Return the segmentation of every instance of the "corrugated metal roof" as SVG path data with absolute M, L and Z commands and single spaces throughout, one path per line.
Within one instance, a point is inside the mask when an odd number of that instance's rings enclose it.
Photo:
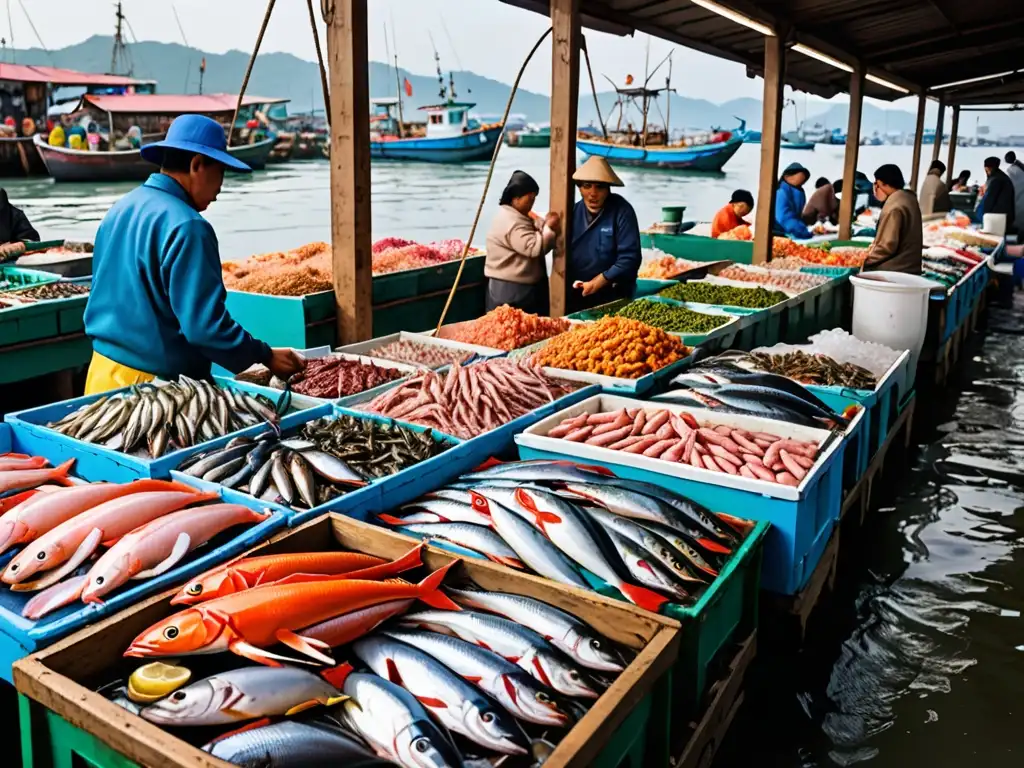
M 90 95 L 83 96 L 82 101 L 106 112 L 122 114 L 175 114 L 192 113 L 207 114 L 232 113 L 236 106 L 237 94 L 195 94 L 189 95 L 171 94 Z M 242 106 L 282 103 L 290 100 L 281 98 L 266 97 L 246 94 L 243 99 Z
M 48 83 L 60 86 L 126 86 L 148 84 L 153 82 L 123 76 L 80 72 L 74 70 L 44 66 L 34 66 L 5 63 L 0 63 L 0 80 L 19 82 Z
M 871 74 L 913 90 L 1024 67 L 1024 2 L 1005 0 L 757 0 L 715 0 L 718 4 L 785 34 L 788 44 L 800 43 L 850 65 L 861 61 Z M 687 0 L 580 0 L 583 25 L 625 35 L 638 31 L 746 65 L 750 74 L 762 75 L 764 35 Z M 787 58 L 787 84 L 827 98 L 849 89 L 849 72 L 793 51 Z M 906 94 L 869 81 L 865 85 L 865 95 L 886 100 L 898 99 Z M 989 98 L 991 90 L 978 86 L 958 89 L 954 98 L 966 101 Z M 509 4 L 547 14 L 547 0 L 501 0 Z M 947 99 L 954 99 L 953 91 L 946 92 Z M 1020 90 L 1004 89 L 1012 96 Z

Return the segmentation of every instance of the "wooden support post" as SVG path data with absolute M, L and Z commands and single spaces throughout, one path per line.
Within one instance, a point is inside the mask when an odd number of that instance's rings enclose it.
M 913 148 L 913 156 L 910 180 L 910 188 L 917 193 L 922 150 L 922 143 L 927 101 L 924 89 L 919 93 L 919 100 Z
M 932 162 L 936 161 L 939 157 L 944 125 L 945 103 L 940 99 L 939 103 L 937 121 L 932 157 Z
M 766 36 L 764 42 L 764 89 L 760 173 L 756 205 L 755 236 L 753 247 L 753 263 L 765 263 L 772 257 L 772 230 L 774 222 L 774 210 L 775 188 L 778 177 L 785 75 L 786 53 L 784 37 L 780 29 L 776 36 Z
M 331 0 L 323 6 L 326 25 L 331 103 L 331 177 L 332 266 L 337 312 L 338 341 L 344 344 L 372 338 L 372 281 L 370 171 L 368 57 L 367 28 L 367 0 Z
M 848 126 L 843 177 L 843 192 L 840 202 L 839 240 L 849 240 L 852 236 L 852 226 L 857 195 L 855 187 L 863 106 L 863 97 L 865 72 L 863 65 L 858 63 L 851 75 L 850 86 L 850 100 Z
M 960 106 L 953 106 L 950 133 L 949 146 L 947 158 L 947 185 L 951 183 L 955 175 L 954 167 L 958 138 L 958 134 L 960 111 Z
M 550 15 L 553 29 L 552 46 L 552 77 L 551 100 L 550 191 L 549 211 L 558 213 L 561 218 L 561 230 L 555 242 L 550 279 L 550 316 L 557 317 L 565 314 L 568 285 L 566 273 L 569 247 L 572 239 L 571 222 L 576 192 L 572 180 L 575 168 L 580 49 L 582 40 L 579 9 L 580 0 L 550 0 Z

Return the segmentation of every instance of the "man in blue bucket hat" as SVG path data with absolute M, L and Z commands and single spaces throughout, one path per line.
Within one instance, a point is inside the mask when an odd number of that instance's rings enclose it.
M 94 344 L 86 385 L 86 395 L 149 381 L 156 377 L 174 378 L 182 374 L 195 378 L 209 378 L 212 362 L 237 373 L 256 363 L 263 363 L 282 379 L 302 369 L 305 361 L 292 349 L 273 349 L 250 335 L 228 314 L 217 238 L 211 225 L 200 215 L 218 197 L 226 169 L 248 173 L 252 169 L 226 152 L 225 128 L 208 117 L 190 114 L 176 117 L 163 141 L 143 146 L 141 156 L 161 169 L 111 207 L 98 229 L 93 256 L 93 282 L 85 314 L 85 331 Z

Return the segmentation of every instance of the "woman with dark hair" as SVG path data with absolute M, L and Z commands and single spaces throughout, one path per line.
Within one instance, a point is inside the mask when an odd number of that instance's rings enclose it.
M 810 178 L 810 172 L 799 163 L 794 162 L 784 169 L 776 190 L 775 203 L 774 228 L 775 234 L 792 239 L 806 240 L 813 236 L 803 222 L 803 212 L 807 202 L 803 187 Z
M 488 279 L 486 306 L 487 311 L 504 304 L 535 314 L 547 315 L 549 310 L 547 274 L 544 257 L 553 247 L 556 233 L 560 225 L 558 215 L 550 212 L 544 220 L 531 213 L 540 187 L 528 173 L 518 170 L 513 173 L 500 198 L 500 207 L 486 239 L 485 275 Z
M 711 237 L 716 238 L 742 225 L 750 226 L 748 222 L 742 218 L 753 210 L 754 204 L 754 198 L 748 190 L 739 189 L 734 191 L 728 204 L 717 212 L 712 222 L 711 229 Z

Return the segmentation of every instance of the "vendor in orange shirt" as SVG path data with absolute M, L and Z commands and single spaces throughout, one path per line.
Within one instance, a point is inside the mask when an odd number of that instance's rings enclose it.
M 715 238 L 742 225 L 750 226 L 742 217 L 750 213 L 754 206 L 754 198 L 749 191 L 740 189 L 733 192 L 730 202 L 717 212 L 712 222 L 711 231 L 711 237 Z

